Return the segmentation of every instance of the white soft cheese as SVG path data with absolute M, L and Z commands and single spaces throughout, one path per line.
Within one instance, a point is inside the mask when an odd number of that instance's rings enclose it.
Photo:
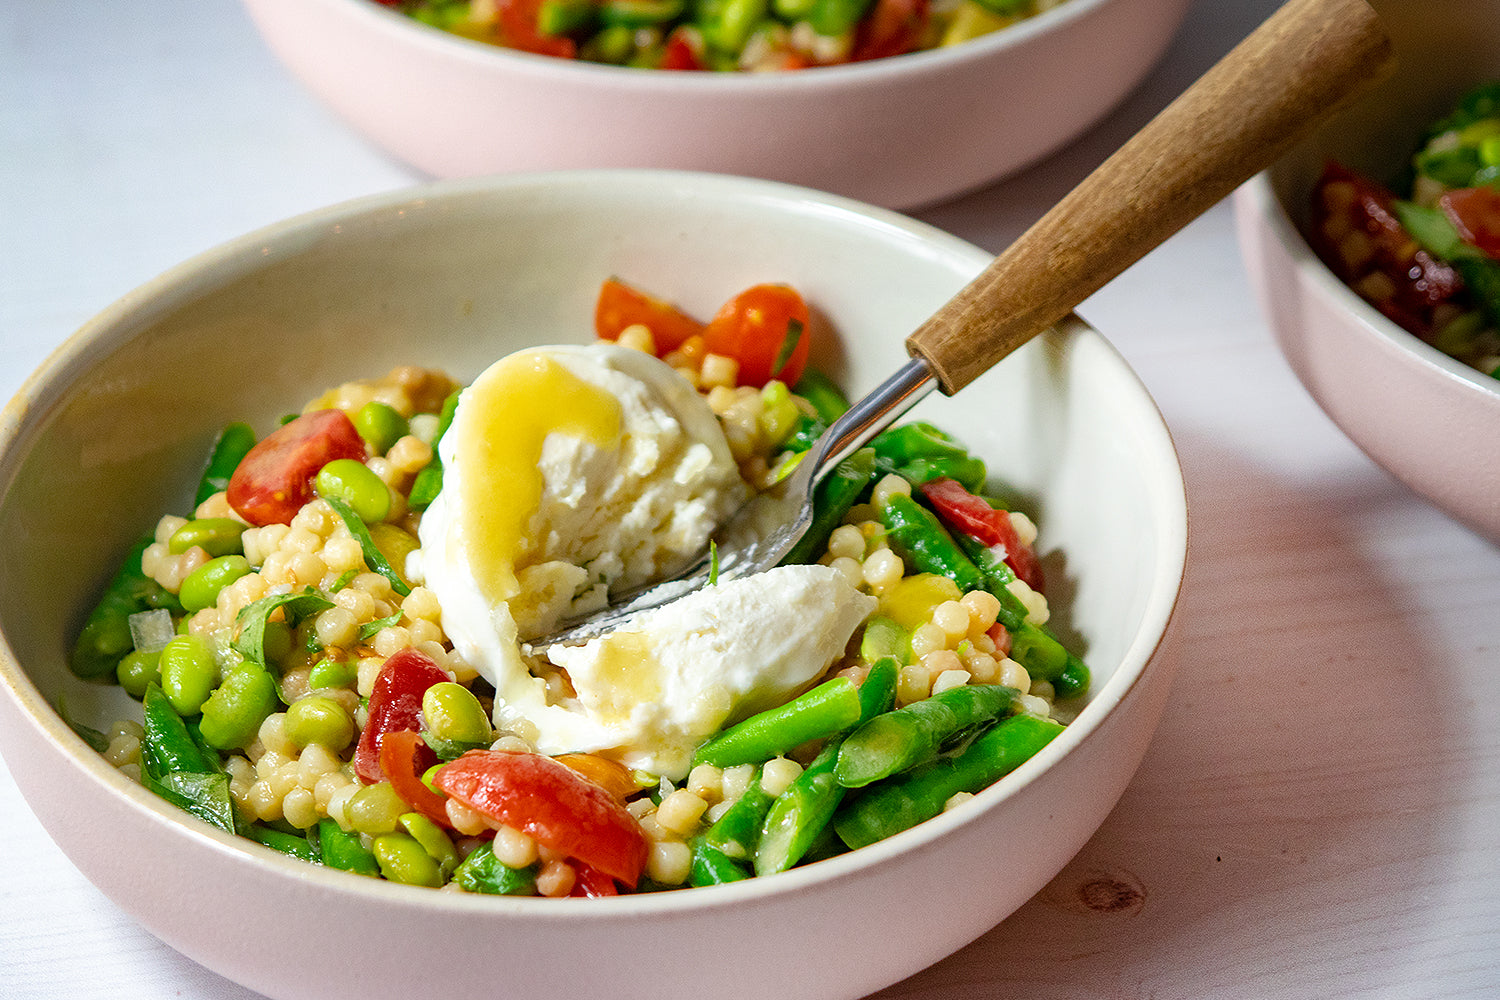
M 854 631 L 875 608 L 876 600 L 851 587 L 840 573 L 822 565 L 783 566 L 767 572 L 705 588 L 664 607 L 640 615 L 628 625 L 580 646 L 551 648 L 548 658 L 566 671 L 575 695 L 548 706 L 497 706 L 497 722 L 512 713 L 530 723 L 542 752 L 606 751 L 629 766 L 674 778 L 685 776 L 693 749 L 724 726 L 779 704 L 806 688 L 842 655 Z

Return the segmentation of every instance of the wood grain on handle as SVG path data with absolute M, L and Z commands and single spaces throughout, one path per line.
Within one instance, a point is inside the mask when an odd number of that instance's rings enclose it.
M 1277 158 L 1313 127 L 1389 72 L 1395 64 L 1391 43 L 1366 0 L 1292 0 L 1235 48 L 1090 175 L 906 340 L 908 351 L 928 362 L 946 393 L 954 393 L 1045 328 Z

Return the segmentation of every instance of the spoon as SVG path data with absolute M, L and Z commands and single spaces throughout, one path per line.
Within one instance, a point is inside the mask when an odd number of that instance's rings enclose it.
M 1171 103 L 905 340 L 911 360 L 841 417 L 819 439 L 780 488 L 752 499 L 717 533 L 713 547 L 676 578 L 619 597 L 616 602 L 527 645 L 537 652 L 552 644 L 582 641 L 615 627 L 631 615 L 667 603 L 716 579 L 721 582 L 774 568 L 811 525 L 814 490 L 821 477 L 938 387 L 951 396 L 1045 329 L 1062 320 L 1079 303 L 1279 157 L 1293 143 L 1395 68 L 1392 44 L 1366 0 L 1291 0 Z

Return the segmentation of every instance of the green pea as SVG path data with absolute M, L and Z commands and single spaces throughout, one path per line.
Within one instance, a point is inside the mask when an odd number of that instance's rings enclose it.
M 399 824 L 404 831 L 419 842 L 428 855 L 436 861 L 443 876 L 449 876 L 461 861 L 459 852 L 445 831 L 428 817 L 420 813 L 408 812 L 401 816 Z
M 400 817 L 410 808 L 389 782 L 380 782 L 363 788 L 351 796 L 344 809 L 350 825 L 359 832 L 376 837 L 396 831 Z
M 117 678 L 122 688 L 134 698 L 142 698 L 151 683 L 160 683 L 160 650 L 147 653 L 139 650 L 132 650 L 122 658 L 117 668 Z
M 315 478 L 314 487 L 319 497 L 341 499 L 367 524 L 379 523 L 389 514 L 391 505 L 389 488 L 366 464 L 354 459 L 336 459 L 323 466 Z
M 221 589 L 253 571 L 244 555 L 223 555 L 209 561 L 196 569 L 183 580 L 178 595 L 183 608 L 190 613 L 215 606 Z
M 409 432 L 409 423 L 397 410 L 385 403 L 377 400 L 367 403 L 355 412 L 352 421 L 358 433 L 370 446 L 376 454 L 384 455 L 394 443 Z
M 424 692 L 422 699 L 422 712 L 427 730 L 439 739 L 457 742 L 477 743 L 488 742 L 493 738 L 493 731 L 482 706 L 475 695 L 462 685 L 449 681 L 433 685 Z
M 196 635 L 179 635 L 168 641 L 158 654 L 162 688 L 172 706 L 183 716 L 196 715 L 219 683 L 219 671 L 211 649 L 206 641 Z
M 356 661 L 329 658 L 319 661 L 312 666 L 309 675 L 309 688 L 314 691 L 333 688 L 345 688 L 354 684 L 357 679 L 358 665 Z
M 265 719 L 279 709 L 281 705 L 274 680 L 268 671 L 256 664 L 245 662 L 228 670 L 223 681 L 202 706 L 201 732 L 206 742 L 221 750 L 245 748 L 254 742 Z
M 172 534 L 168 542 L 169 551 L 173 554 L 180 554 L 195 546 L 203 548 L 210 556 L 219 557 L 243 552 L 242 536 L 246 525 L 231 518 L 203 518 L 189 521 Z
M 355 732 L 354 722 L 348 711 L 337 701 L 327 696 L 314 694 L 298 699 L 286 711 L 285 731 L 288 738 L 301 748 L 316 743 L 334 752 L 342 751 L 353 739 Z
M 391 833 L 375 837 L 372 849 L 383 875 L 387 880 L 407 884 L 438 888 L 443 884 L 443 877 L 438 864 L 414 837 L 403 833 Z

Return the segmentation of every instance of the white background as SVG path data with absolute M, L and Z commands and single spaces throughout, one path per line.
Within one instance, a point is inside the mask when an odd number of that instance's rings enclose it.
M 1500 551 L 1433 510 L 1361 455 L 1315 407 L 1279 356 L 1246 282 L 1227 205 L 1221 204 L 1079 308 L 1116 343 L 1155 394 L 1182 453 L 1193 517 L 1193 555 L 1181 616 L 1186 641 L 1175 688 L 1153 746 L 1119 806 L 1075 860 L 1024 909 L 958 954 L 879 995 L 892 998 L 1105 997 L 1484 997 L 1500 995 L 1500 684 Z M 266 52 L 235 0 L 6 0 L 0 7 L 0 392 L 7 398 L 53 346 L 118 296 L 196 252 L 303 210 L 424 179 L 373 150 L 304 94 Z M 134 924 L 80 876 L 46 836 L 0 765 L 0 998 L 250 998 L 252 994 L 181 957 Z M 1270 12 L 1273 0 L 1199 0 L 1164 63 L 1109 121 L 1057 156 L 1002 184 L 919 216 L 995 252 Z

